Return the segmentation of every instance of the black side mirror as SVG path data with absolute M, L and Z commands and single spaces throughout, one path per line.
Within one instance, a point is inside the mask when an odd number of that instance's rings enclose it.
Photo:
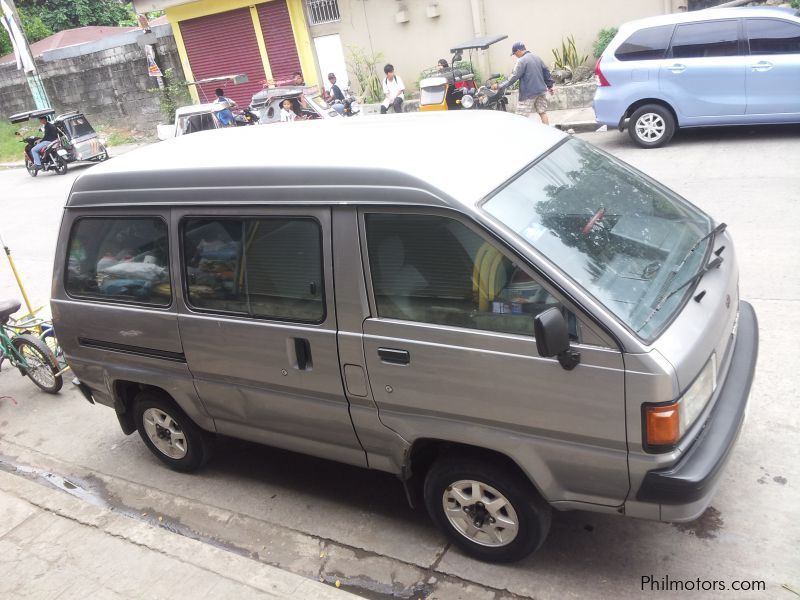
M 536 316 L 534 322 L 534 332 L 538 351 L 541 357 L 557 357 L 562 367 L 567 370 L 573 370 L 580 362 L 580 353 L 570 348 L 570 341 L 566 321 L 558 308 L 553 307 Z
M 457 51 L 453 56 L 452 58 L 451 65 L 454 65 L 456 61 L 457 62 L 462 60 L 463 59 L 463 55 L 461 51 Z

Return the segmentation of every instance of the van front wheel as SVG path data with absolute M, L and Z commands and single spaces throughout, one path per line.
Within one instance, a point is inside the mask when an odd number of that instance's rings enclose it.
M 629 134 L 632 140 L 642 148 L 653 148 L 660 147 L 668 143 L 675 133 L 676 123 L 671 111 L 662 105 L 654 104 L 648 104 L 639 108 L 631 115 L 628 126 Z
M 213 448 L 211 435 L 198 427 L 172 400 L 144 390 L 136 396 L 135 415 L 137 428 L 141 438 L 154 455 L 174 470 L 187 472 L 196 470 L 207 462 L 211 457 Z
M 462 458 L 448 457 L 435 462 L 425 478 L 424 491 L 426 507 L 433 521 L 443 530 L 450 540 L 470 556 L 487 562 L 510 562 L 522 559 L 539 548 L 546 537 L 550 527 L 551 509 L 538 495 L 533 487 L 519 475 L 504 465 L 478 458 Z

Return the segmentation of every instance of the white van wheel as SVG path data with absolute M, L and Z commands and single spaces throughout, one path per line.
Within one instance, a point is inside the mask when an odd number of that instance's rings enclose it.
M 432 519 L 444 532 L 452 542 L 470 556 L 487 562 L 510 562 L 522 559 L 539 548 L 546 537 L 550 526 L 551 508 L 538 494 L 534 487 L 521 475 L 501 461 L 497 461 L 482 457 L 459 457 L 454 455 L 441 458 L 432 465 L 425 478 L 424 495 L 426 506 Z
M 674 136 L 676 122 L 672 114 L 666 107 L 656 104 L 649 104 L 641 107 L 632 114 L 628 126 L 630 138 L 639 146 L 645 148 L 656 148 L 664 145 Z

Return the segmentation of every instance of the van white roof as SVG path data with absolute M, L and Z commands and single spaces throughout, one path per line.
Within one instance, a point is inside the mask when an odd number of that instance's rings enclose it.
M 494 111 L 462 111 L 447 113 L 423 113 L 308 121 L 205 131 L 164 141 L 126 154 L 93 167 L 75 181 L 68 206 L 96 204 L 101 196 L 104 203 L 132 203 L 130 190 L 266 187 L 346 187 L 383 186 L 425 189 L 449 202 L 472 205 L 565 138 L 567 134 L 516 115 Z M 137 194 L 136 203 L 158 202 L 155 194 Z M 384 201 L 380 194 L 375 194 L 375 202 Z

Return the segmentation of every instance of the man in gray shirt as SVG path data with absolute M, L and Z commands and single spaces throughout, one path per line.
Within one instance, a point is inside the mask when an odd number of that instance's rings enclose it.
M 518 103 L 516 109 L 516 114 L 529 117 L 536 111 L 544 124 L 550 124 L 546 113 L 547 105 L 546 91 L 552 95 L 554 82 L 549 70 L 545 65 L 541 58 L 527 51 L 524 42 L 515 42 L 512 47 L 512 55 L 516 56 L 518 60 L 511 77 L 497 88 L 501 91 L 518 81 L 520 82 Z

